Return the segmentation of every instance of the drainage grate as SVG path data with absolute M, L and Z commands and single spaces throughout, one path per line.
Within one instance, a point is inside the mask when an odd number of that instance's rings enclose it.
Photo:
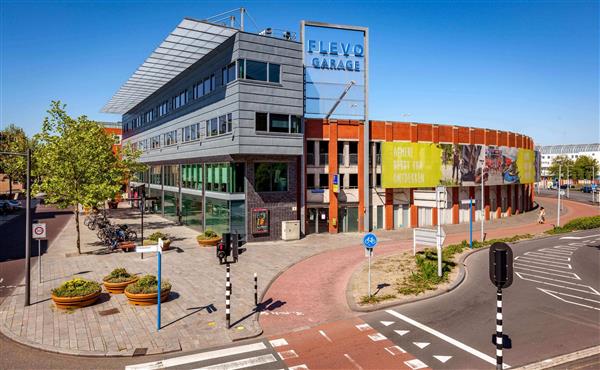
M 135 348 L 134 353 L 133 351 L 133 356 L 141 356 L 146 355 L 148 348 Z
M 106 310 L 97 312 L 102 316 L 106 316 L 116 314 L 120 312 L 118 308 L 114 308 Z

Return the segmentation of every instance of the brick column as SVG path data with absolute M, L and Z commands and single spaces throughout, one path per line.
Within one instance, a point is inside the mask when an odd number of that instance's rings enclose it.
M 512 184 L 506 185 L 507 187 L 507 217 L 510 217 L 512 214 Z
M 337 233 L 339 228 L 338 209 L 338 201 L 337 194 L 333 192 L 333 174 L 338 173 L 338 155 L 337 151 L 338 135 L 338 126 L 336 120 L 329 120 L 329 145 L 328 149 L 329 169 L 329 226 L 329 233 Z M 334 219 L 335 221 L 335 227 L 334 224 Z
M 501 185 L 496 185 L 496 216 L 497 218 L 501 218 L 502 206 L 502 199 L 501 197 L 502 193 L 501 189 Z
M 459 187 L 452 187 L 452 201 L 453 205 L 452 212 L 452 223 L 454 224 L 458 224 L 460 220 L 459 211 L 460 213 L 459 194 Z
M 358 221 L 359 223 L 358 230 L 362 232 L 365 231 L 364 228 L 365 206 L 364 201 L 365 192 L 369 192 L 369 189 L 364 189 L 364 175 L 365 177 L 364 168 L 365 155 L 364 150 L 364 122 L 358 126 L 358 136 L 359 140 L 358 147 L 358 193 L 359 198 Z M 372 159 L 375 161 L 375 158 Z

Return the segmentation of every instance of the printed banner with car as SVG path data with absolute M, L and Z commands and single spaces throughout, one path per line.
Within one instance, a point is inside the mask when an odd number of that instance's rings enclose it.
M 484 185 L 525 184 L 536 182 L 536 156 L 533 150 L 499 146 L 397 142 L 383 142 L 382 147 L 382 188 L 434 187 L 439 185 L 452 186 L 469 186 L 480 185 L 483 178 Z

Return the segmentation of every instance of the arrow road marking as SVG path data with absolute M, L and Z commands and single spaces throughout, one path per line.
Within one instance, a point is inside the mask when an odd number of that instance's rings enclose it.
M 451 356 L 446 356 L 434 355 L 433 357 L 440 361 L 440 362 L 445 363 L 450 359 L 453 357 Z
M 577 305 L 593 309 L 600 311 L 600 308 L 576 302 L 559 297 L 561 296 L 565 296 L 581 300 L 592 302 L 599 304 L 600 304 L 600 301 L 598 301 L 577 296 L 569 294 L 558 292 L 540 288 L 537 288 L 537 289 L 566 303 Z
M 387 313 L 412 325 L 449 343 L 495 366 L 496 364 L 496 359 L 477 350 L 448 336 L 414 320 L 393 310 L 386 310 Z M 503 366 L 504 369 L 511 368 L 506 362 Z
M 391 325 L 395 323 L 392 321 L 380 321 L 385 327 L 386 325 L 386 327 Z
M 421 349 L 422 349 L 428 346 L 431 343 L 425 342 L 413 342 L 413 344 L 414 344 L 420 348 Z
M 401 336 L 405 336 L 404 335 L 410 332 L 409 330 L 394 330 L 395 332 Z

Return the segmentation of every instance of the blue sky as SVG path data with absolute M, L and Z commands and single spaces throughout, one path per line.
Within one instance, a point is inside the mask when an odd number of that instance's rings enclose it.
M 531 135 L 538 144 L 582 143 L 599 142 L 599 3 L 595 1 L 461 2 L 385 2 L 347 1 L 261 2 L 131 1 L 0 1 L 1 87 L 0 125 L 14 123 L 25 128 L 29 135 L 38 132 L 51 99 L 60 99 L 67 104 L 70 115 L 85 114 L 94 119 L 117 121 L 121 116 L 98 113 L 101 108 L 161 41 L 186 16 L 202 19 L 241 6 L 246 7 L 258 26 L 299 31 L 300 19 L 368 26 L 370 30 L 370 118 L 377 119 L 456 124 L 509 130 Z M 247 22 L 247 30 L 255 31 L 253 22 Z

